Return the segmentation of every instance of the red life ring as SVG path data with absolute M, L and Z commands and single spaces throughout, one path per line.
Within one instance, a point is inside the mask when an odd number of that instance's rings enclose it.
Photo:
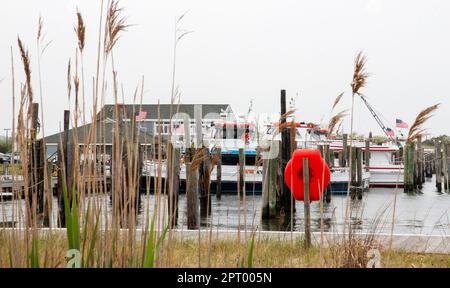
M 309 164 L 310 202 L 320 200 L 325 189 L 328 185 L 331 177 L 329 168 L 322 157 L 319 150 L 305 149 L 299 149 L 294 152 L 286 167 L 284 176 L 286 184 L 292 192 L 295 199 L 299 201 L 304 201 L 303 172 L 303 158 L 309 158 Z

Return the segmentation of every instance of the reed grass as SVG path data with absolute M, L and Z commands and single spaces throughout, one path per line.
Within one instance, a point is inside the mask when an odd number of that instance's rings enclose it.
M 24 79 L 19 88 L 20 93 L 18 117 L 12 121 L 17 127 L 17 135 L 13 138 L 23 161 L 22 166 L 12 165 L 13 175 L 24 175 L 25 211 L 16 186 L 11 219 L 19 224 L 8 230 L 0 229 L 0 267 L 67 267 L 66 253 L 68 249 L 78 249 L 81 259 L 81 267 L 329 267 L 363 267 L 367 259 L 367 249 L 378 247 L 374 237 L 358 238 L 353 234 L 343 242 L 330 247 L 312 247 L 309 251 L 304 250 L 302 242 L 292 240 L 288 242 L 260 239 L 253 220 L 251 227 L 251 236 L 247 237 L 247 224 L 245 219 L 245 238 L 240 240 L 240 224 L 236 240 L 226 240 L 214 239 L 212 227 L 213 218 L 209 218 L 209 236 L 201 239 L 199 228 L 198 239 L 185 240 L 174 237 L 168 224 L 174 216 L 165 212 L 169 205 L 178 205 L 172 202 L 166 205 L 167 193 L 172 188 L 162 184 L 161 163 L 172 161 L 162 138 L 160 112 L 158 108 L 159 125 L 153 135 L 145 135 L 145 143 L 138 142 L 140 132 L 136 131 L 136 120 L 129 124 L 121 119 L 135 117 L 134 110 L 131 114 L 120 106 L 120 98 L 124 99 L 124 90 L 114 63 L 114 49 L 122 35 L 130 26 L 118 1 L 113 0 L 105 7 L 101 1 L 99 20 L 97 58 L 95 63 L 83 63 L 83 56 L 88 46 L 86 35 L 87 27 L 80 11 L 76 11 L 75 44 L 76 52 L 67 62 L 67 99 L 72 116 L 71 125 L 75 131 L 73 138 L 66 139 L 74 146 L 73 154 L 60 156 L 73 157 L 71 167 L 61 159 L 54 172 L 59 174 L 62 187 L 62 206 L 55 210 L 46 205 L 51 221 L 46 224 L 39 221 L 42 212 L 37 209 L 37 184 L 33 175 L 37 167 L 33 166 L 35 161 L 29 157 L 38 132 L 32 126 L 31 107 L 35 100 L 31 80 L 32 69 L 29 52 L 19 37 L 18 45 L 24 72 Z M 106 163 L 98 164 L 96 159 L 105 153 L 107 126 L 103 112 L 98 114 L 98 104 L 105 104 L 106 96 L 114 98 L 113 119 L 109 120 L 114 129 L 111 174 L 111 189 L 97 186 L 96 178 L 101 178 L 106 182 Z M 139 178 L 139 163 L 143 160 L 151 160 L 159 163 L 154 188 L 147 181 L 146 192 L 148 197 L 151 187 L 155 194 L 155 198 L 146 197 L 146 210 L 141 212 L 145 215 L 142 231 L 137 228 L 137 214 L 142 205 L 138 188 Z M 389 251 L 392 255 L 390 265 L 420 266 L 439 265 L 449 265 L 441 255 L 421 255 Z M 82 144 L 77 137 L 80 110 L 79 95 L 83 95 L 82 123 L 86 124 L 85 96 L 89 97 L 84 75 L 85 64 L 95 66 L 95 74 L 92 78 L 92 125 L 82 128 L 84 139 Z M 180 93 L 175 80 L 176 44 L 192 31 L 179 30 L 179 24 L 185 13 L 176 20 L 172 89 L 169 101 L 177 112 L 180 101 Z M 366 82 L 367 76 L 364 69 L 365 59 L 360 52 L 357 57 L 352 85 L 353 94 L 357 95 Z M 194 156 L 188 172 L 198 169 L 206 159 L 211 160 L 211 171 L 216 164 L 218 155 L 209 156 L 204 149 L 199 149 Z M 43 19 L 39 17 L 37 55 L 41 56 L 47 45 L 43 45 Z M 279 132 L 293 124 L 286 121 L 296 110 L 289 110 L 280 120 Z M 138 150 L 139 144 L 151 145 L 152 149 L 142 160 Z M 63 224 L 58 209 L 63 209 L 65 218 L 65 234 L 53 229 Z M 16 103 L 13 53 L 12 52 L 12 98 Z M 54 198 L 47 182 L 44 196 L 48 204 Z M 345 116 L 343 111 L 336 115 L 332 128 Z M 39 77 L 41 103 L 43 103 L 43 83 Z M 340 94 L 333 103 L 333 110 L 344 95 Z M 141 84 L 141 106 L 144 92 L 144 77 Z M 51 226 L 47 233 L 42 233 L 41 226 Z M 61 138 L 60 147 L 67 143 Z M 138 88 L 133 92 L 136 100 Z M 108 85 L 113 87 L 111 91 L 107 90 Z M 245 192 L 243 200 L 246 207 Z M 97 147 L 98 142 L 104 146 Z

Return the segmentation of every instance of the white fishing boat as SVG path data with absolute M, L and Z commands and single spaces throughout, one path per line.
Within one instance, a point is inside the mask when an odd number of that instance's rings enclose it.
M 386 187 L 390 188 L 397 187 L 403 187 L 404 175 L 404 169 L 399 157 L 400 149 L 396 144 L 388 143 L 380 145 L 371 143 L 369 147 L 370 158 L 368 167 L 364 164 L 364 169 L 368 168 L 370 173 L 370 187 Z M 332 142 L 330 149 L 337 152 L 342 151 L 342 142 Z M 363 153 L 367 153 L 365 143 L 357 141 L 352 144 L 355 147 L 360 147 L 363 151 Z
M 222 193 L 236 193 L 239 174 L 239 148 L 243 149 L 245 157 L 244 179 L 246 192 L 250 193 L 254 192 L 261 193 L 262 189 L 263 173 L 263 169 L 261 164 L 256 163 L 257 148 L 264 145 L 263 141 L 272 140 L 277 141 L 279 136 L 277 132 L 276 125 L 266 125 L 260 139 L 255 139 L 257 126 L 253 123 L 239 123 L 233 122 L 219 121 L 209 128 L 205 136 L 206 141 L 208 141 L 210 151 L 219 147 L 221 148 L 222 172 L 221 183 Z M 325 133 L 315 125 L 311 123 L 296 123 L 296 139 L 298 148 L 317 148 L 317 145 L 326 140 Z M 331 180 L 330 185 L 332 193 L 347 193 L 349 180 L 349 168 L 331 167 Z M 165 182 L 167 166 L 166 162 L 146 161 L 144 166 L 143 175 L 148 176 L 153 180 L 159 177 Z M 184 191 L 186 183 L 186 168 L 184 163 L 180 164 L 180 190 Z M 362 189 L 369 189 L 370 173 L 363 170 L 362 177 Z M 215 166 L 211 172 L 211 191 L 215 192 L 217 183 L 217 171 Z

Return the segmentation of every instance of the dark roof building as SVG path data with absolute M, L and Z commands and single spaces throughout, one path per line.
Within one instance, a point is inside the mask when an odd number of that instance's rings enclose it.
M 95 127 L 96 143 L 110 145 L 113 143 L 114 132 L 116 125 L 115 119 L 119 119 L 114 111 L 120 111 L 126 131 L 128 127 L 127 135 L 131 135 L 131 118 L 134 116 L 139 118 L 136 125 L 141 143 L 152 143 L 152 137 L 156 135 L 158 125 L 161 125 L 162 135 L 168 135 L 170 119 L 177 113 L 186 113 L 190 119 L 191 125 L 194 125 L 195 110 L 201 111 L 202 118 L 202 122 L 212 122 L 215 120 L 220 119 L 220 115 L 225 113 L 228 115 L 233 114 L 231 107 L 227 104 L 181 104 L 177 105 L 163 104 L 145 104 L 141 105 L 123 104 L 119 104 L 115 110 L 115 104 L 107 104 L 97 113 Z M 82 144 L 86 142 L 88 135 L 93 135 L 93 123 L 77 127 L 78 143 Z M 58 133 L 45 137 L 46 145 L 57 145 L 63 138 L 64 133 Z M 73 143 L 75 129 L 70 129 L 68 137 L 70 143 Z M 195 132 L 192 128 L 191 135 Z M 87 141 L 92 144 L 95 141 Z

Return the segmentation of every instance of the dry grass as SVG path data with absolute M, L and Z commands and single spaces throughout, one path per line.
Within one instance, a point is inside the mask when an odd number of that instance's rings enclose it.
M 366 256 L 368 248 L 363 241 L 351 248 L 338 245 L 323 249 L 322 256 L 318 247 L 313 247 L 306 251 L 303 247 L 303 243 L 299 241 L 294 242 L 271 240 L 258 240 L 255 244 L 253 267 L 257 268 L 268 267 L 325 267 L 331 268 L 350 267 L 365 267 L 368 260 Z M 207 267 L 232 268 L 240 267 L 238 243 L 236 240 L 215 240 L 210 243 L 204 241 L 199 244 L 197 240 L 182 240 L 174 238 L 162 253 L 158 262 L 160 267 L 189 268 L 199 267 L 199 262 L 192 259 L 198 259 L 200 251 L 200 267 Z M 434 254 L 412 253 L 401 251 L 381 251 L 381 267 L 401 267 L 412 268 L 433 267 L 450 268 L 450 258 L 444 254 Z M 66 257 L 67 243 L 64 236 L 53 234 L 39 238 L 39 255 L 41 260 L 40 267 L 52 268 L 54 267 L 65 268 L 67 261 Z M 11 263 L 9 255 L 11 243 L 11 239 L 5 231 L 0 231 L 0 268 L 13 267 L 26 267 L 27 256 L 26 251 L 26 242 L 23 238 L 14 243 L 17 253 Z M 121 249 L 117 249 L 112 267 L 133 267 L 128 260 L 126 253 Z M 357 257 L 358 261 L 346 262 L 346 258 L 342 254 L 351 251 L 358 251 Z M 95 256 L 91 267 L 103 267 L 103 263 L 97 261 Z M 129 245 L 120 239 L 117 246 Z M 135 248 L 141 249 L 141 245 L 138 241 Z M 245 244 L 241 242 L 241 249 L 245 248 Z M 138 258 L 134 261 L 139 263 L 142 259 Z M 170 263 L 169 258 L 168 251 L 170 251 Z M 350 263 L 354 265 L 346 265 Z
M 106 21 L 105 42 L 105 54 L 109 54 L 112 50 L 120 37 L 120 33 L 125 31 L 130 26 L 126 24 L 126 18 L 121 15 L 123 8 L 118 8 L 118 1 L 112 0 L 108 9 Z
M 422 126 L 433 114 L 438 108 L 440 104 L 436 104 L 422 110 L 418 115 L 415 120 L 409 131 L 407 139 L 408 142 L 412 142 L 418 138 L 424 136 L 424 131 L 425 133 L 426 129 L 423 129 Z
M 78 39 L 78 47 L 81 53 L 83 52 L 85 45 L 85 37 L 86 29 L 82 15 L 78 10 L 77 12 L 77 25 L 74 29 Z
M 353 94 L 359 94 L 361 88 L 365 87 L 367 80 L 369 76 L 365 69 L 366 61 L 366 57 L 364 56 L 362 51 L 359 51 L 355 60 L 355 65 L 354 69 L 353 80 L 351 84 Z
M 344 92 L 342 92 L 342 93 L 338 95 L 334 101 L 332 106 L 331 111 L 333 111 L 335 107 L 339 104 L 344 94 Z
M 348 110 L 345 110 L 338 113 L 331 118 L 328 125 L 328 132 L 330 136 L 333 132 L 337 124 L 341 122 L 341 121 L 344 117 L 348 116 L 347 111 Z

